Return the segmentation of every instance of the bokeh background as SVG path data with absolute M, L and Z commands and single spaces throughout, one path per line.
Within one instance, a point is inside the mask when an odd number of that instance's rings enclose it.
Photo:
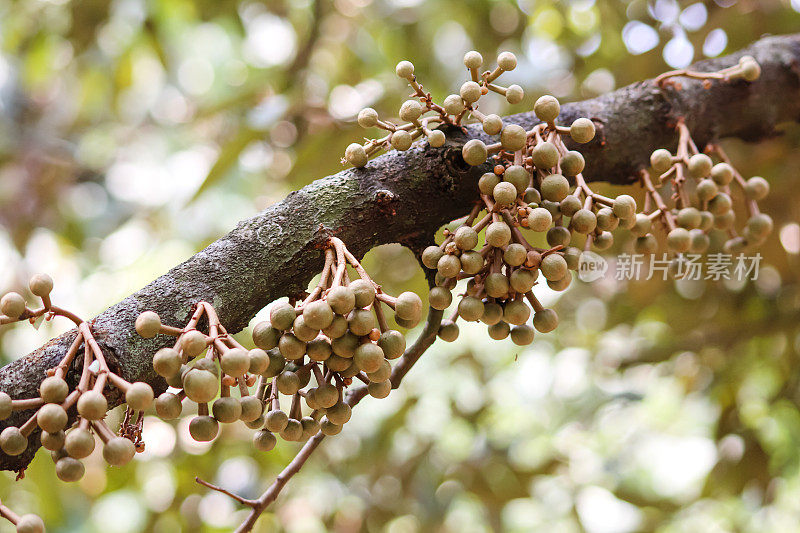
M 338 171 L 344 146 L 363 137 L 353 118 L 364 105 L 392 117 L 407 90 L 392 72 L 397 60 L 412 59 L 423 84 L 441 99 L 463 81 L 462 54 L 473 47 L 490 59 L 499 48 L 516 52 L 521 66 L 503 79 L 525 87 L 526 101 L 510 110 L 501 99 L 487 99 L 486 110 L 503 113 L 528 109 L 543 92 L 568 100 L 588 98 L 695 60 L 731 52 L 762 36 L 800 30 L 800 2 L 772 0 L 658 1 L 593 0 L 356 0 L 314 1 L 1 0 L 0 19 L 0 290 L 22 290 L 30 273 L 46 270 L 56 279 L 55 300 L 85 316 L 93 316 L 216 239 L 243 219 L 317 178 Z M 776 231 L 761 251 L 765 259 L 757 282 L 576 282 L 565 294 L 545 293 L 561 315 L 561 326 L 524 349 L 489 339 L 482 326 L 463 327 L 457 343 L 436 343 L 397 391 L 384 400 L 365 399 L 341 435 L 328 439 L 259 524 L 260 531 L 411 532 L 800 532 L 800 327 L 799 126 L 789 125 L 782 136 L 758 145 L 724 144 L 745 176 L 766 175 L 773 189 L 763 208 L 776 220 Z M 147 451 L 124 469 L 106 469 L 100 457 L 89 458 L 85 479 L 72 486 L 57 481 L 49 455 L 40 452 L 21 482 L 8 472 L 0 475 L 0 499 L 19 512 L 39 512 L 52 532 L 227 531 L 243 517 L 231 501 L 194 484 L 196 474 L 247 496 L 256 496 L 296 451 L 297 445 L 283 443 L 267 455 L 254 452 L 245 426 L 228 427 L 213 445 L 191 443 L 185 420 L 173 426 L 150 417 L 146 424 Z M 370 252 L 366 265 L 392 291 L 425 289 L 422 273 L 408 251 L 391 245 Z M 58 323 L 36 329 L 22 325 L 0 330 L 0 356 L 6 364 L 68 327 Z

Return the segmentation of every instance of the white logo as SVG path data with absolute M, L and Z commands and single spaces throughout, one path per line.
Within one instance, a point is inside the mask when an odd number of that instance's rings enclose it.
M 580 280 L 586 282 L 593 282 L 603 277 L 608 269 L 608 263 L 603 257 L 596 253 L 589 251 L 585 251 L 580 254 L 578 265 L 578 269 L 577 273 Z

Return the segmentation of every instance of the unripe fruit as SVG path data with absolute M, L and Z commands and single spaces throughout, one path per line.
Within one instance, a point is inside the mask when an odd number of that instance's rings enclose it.
M 4 420 L 10 417 L 13 411 L 13 406 L 11 397 L 5 392 L 0 392 L 0 420 Z
M 493 193 L 494 189 L 499 182 L 500 184 L 500 177 L 491 171 L 490 173 L 484 173 L 479 180 L 478 185 L 480 192 L 490 197 Z
M 492 194 L 495 201 L 499 206 L 509 206 L 515 203 L 517 196 L 517 191 L 513 184 L 506 182 L 500 182 L 495 187 Z
M 516 243 L 510 243 L 507 247 L 503 255 L 503 261 L 511 266 L 518 266 L 523 264 L 526 258 L 527 252 L 523 245 Z M 547 214 L 549 217 L 549 212 Z
M 406 100 L 401 106 L 399 111 L 399 115 L 400 119 L 408 122 L 412 122 L 417 120 L 423 112 L 423 108 L 419 102 L 415 100 Z
M 566 227 L 560 226 L 554 226 L 547 232 L 546 237 L 547 241 L 550 246 L 557 246 L 559 245 L 566 246 L 570 243 L 571 237 L 571 233 Z
M 288 416 L 282 411 L 278 409 L 275 409 L 268 412 L 265 419 L 265 428 L 273 432 L 282 432 L 286 427 L 289 420 Z
M 687 169 L 690 176 L 694 178 L 702 178 L 708 176 L 711 172 L 713 163 L 710 157 L 704 154 L 695 154 L 688 161 Z
M 562 215 L 566 216 L 571 217 L 581 209 L 583 204 L 576 194 L 567 195 L 567 196 L 559 202 L 559 210 Z
M 582 144 L 591 141 L 595 135 L 595 127 L 593 122 L 587 118 L 579 118 L 573 122 L 570 128 L 570 136 L 575 141 Z
M 492 246 L 500 248 L 505 246 L 511 241 L 511 231 L 508 225 L 502 221 L 495 221 L 488 225 L 485 234 L 486 242 Z
M 51 451 L 61 450 L 64 446 L 65 442 L 65 435 L 64 430 L 52 433 L 43 430 L 40 436 L 40 441 L 43 447 Z
M 515 187 L 517 196 L 525 193 L 531 182 L 531 175 L 525 168 L 519 165 L 512 165 L 507 168 L 503 174 L 503 180 L 511 184 Z
M 426 268 L 432 269 L 437 268 L 438 263 L 440 259 L 444 256 L 444 251 L 442 251 L 440 247 L 435 245 L 431 245 L 424 249 L 421 258 L 423 263 Z
M 241 410 L 239 418 L 246 423 L 255 421 L 261 417 L 264 409 L 264 403 L 258 398 L 254 396 L 244 396 L 239 401 L 241 408 Z
M 368 128 L 376 126 L 378 122 L 379 117 L 377 111 L 371 108 L 365 108 L 360 111 L 358 115 L 357 120 L 359 125 L 364 128 Z
M 372 382 L 368 384 L 368 393 L 373 397 L 380 399 L 387 397 L 390 393 L 392 388 L 391 380 L 386 380 L 382 382 Z
M 601 250 L 605 250 L 609 248 L 614 242 L 613 235 L 607 231 L 602 231 L 599 235 L 595 235 L 593 241 L 593 245 L 596 249 Z
M 430 290 L 429 297 L 429 303 L 432 308 L 439 310 L 445 310 L 452 302 L 452 292 L 443 287 L 434 287 Z
M 451 94 L 447 96 L 443 102 L 443 107 L 448 114 L 453 115 L 457 115 L 463 112 L 465 108 L 464 103 L 460 95 Z
M 63 430 L 66 426 L 67 422 L 67 412 L 58 404 L 49 403 L 41 407 L 37 413 L 37 423 L 41 429 L 49 433 L 56 433 Z
M 320 422 L 320 430 L 324 435 L 328 436 L 332 436 L 337 434 L 341 432 L 342 426 L 333 423 L 326 418 L 328 417 L 323 417 Z
M 547 283 L 548 287 L 555 291 L 562 291 L 569 287 L 570 283 L 571 285 L 572 276 L 571 272 L 567 271 L 565 276 L 559 280 L 548 280 Z
M 573 216 L 570 222 L 570 227 L 575 231 L 582 234 L 587 234 L 593 231 L 597 225 L 597 220 L 595 215 L 592 211 L 585 209 L 579 209 Z
M 769 194 L 769 183 L 763 177 L 755 176 L 747 180 L 744 190 L 745 194 L 749 199 L 757 201 L 764 199 Z
M 542 180 L 541 187 L 541 192 L 544 199 L 555 202 L 559 202 L 565 198 L 569 193 L 570 186 L 568 181 L 562 174 L 550 174 Z
M 193 439 L 199 442 L 208 442 L 215 439 L 219 431 L 219 423 L 212 416 L 197 416 L 190 421 L 189 428 L 190 434 Z
M 153 358 L 153 366 L 157 374 L 163 377 L 168 378 L 174 376 L 180 372 L 182 364 L 182 359 L 178 351 L 172 348 L 166 347 L 157 351 Z
M 350 283 L 349 287 L 354 292 L 355 302 L 355 307 L 363 308 L 368 306 L 374 302 L 376 291 L 374 285 L 366 280 L 358 279 Z
M 44 379 L 40 385 L 39 392 L 42 399 L 45 403 L 63 403 L 69 393 L 69 388 L 66 382 L 61 378 L 56 376 L 52 376 Z
M 0 434 L 0 449 L 9 456 L 14 456 L 19 455 L 26 450 L 28 443 L 27 437 L 24 436 L 17 427 L 9 426 L 4 429 Z
M 327 360 L 332 353 L 332 348 L 330 342 L 323 337 L 318 337 L 307 344 L 307 354 L 311 360 L 321 362 Z
M 735 214 L 733 210 L 729 210 L 721 214 L 715 214 L 714 219 L 713 226 L 715 229 L 726 230 L 732 227 L 735 221 Z
M 532 231 L 542 232 L 547 230 L 551 225 L 553 220 L 550 212 L 546 209 L 539 207 L 533 209 L 528 216 L 528 226 Z
M 462 149 L 462 157 L 467 164 L 471 166 L 477 166 L 483 164 L 486 160 L 488 156 L 488 152 L 485 144 L 481 141 L 477 139 L 471 139 L 465 143 Z
M 503 314 L 503 320 L 509 324 L 518 325 L 524 324 L 530 316 L 530 307 L 522 300 L 519 299 L 508 302 L 505 306 Z
M 585 167 L 585 161 L 582 155 L 576 151 L 569 151 L 561 158 L 561 169 L 564 175 L 569 176 L 575 176 L 583 171 Z
M 711 178 L 717 185 L 722 186 L 728 185 L 734 179 L 734 170 L 729 164 L 722 162 L 713 166 L 710 172 Z
M 160 332 L 161 322 L 159 315 L 152 311 L 145 311 L 138 316 L 135 322 L 135 329 L 140 336 L 144 338 L 153 338 Z
M 477 321 L 483 316 L 484 305 L 481 300 L 471 296 L 464 296 L 458 304 L 458 313 L 465 321 Z
M 617 228 L 619 224 L 619 218 L 615 215 L 613 213 L 612 209 L 608 207 L 603 207 L 596 213 L 597 225 L 598 229 L 605 231 L 611 231 Z
M 379 369 L 384 358 L 383 350 L 377 345 L 370 343 L 366 343 L 361 345 L 356 349 L 354 357 L 355 364 L 362 370 L 366 372 L 374 372 Z
M 620 195 L 613 200 L 612 205 L 612 212 L 618 217 L 622 219 L 628 219 L 633 218 L 636 210 L 636 202 L 630 195 Z
M 732 202 L 729 196 L 725 193 L 719 193 L 708 203 L 708 209 L 712 214 L 717 215 L 723 215 L 731 211 L 732 206 Z
M 55 468 L 57 476 L 62 482 L 75 482 L 80 480 L 85 475 L 85 468 L 82 462 L 71 457 L 65 457 L 60 459 L 56 463 Z
M 506 98 L 507 102 L 513 105 L 520 103 L 524 97 L 524 93 L 523 88 L 516 84 L 511 84 L 506 91 Z
M 67 432 L 65 440 L 64 449 L 69 456 L 76 459 L 82 459 L 89 456 L 93 451 L 95 447 L 95 438 L 89 431 L 81 428 L 77 428 Z
M 264 377 L 269 378 L 277 376 L 284 368 L 286 363 L 285 359 L 278 350 L 273 349 L 268 352 L 269 362 L 267 368 L 262 374 Z
M 266 452 L 271 451 L 276 446 L 277 440 L 274 434 L 268 431 L 262 430 L 256 432 L 253 437 L 253 444 L 255 448 L 259 451 Z
M 22 296 L 15 292 L 9 292 L 0 299 L 0 311 L 7 316 L 15 319 L 20 317 L 25 312 L 26 308 L 25 301 Z
M 495 324 L 501 320 L 503 315 L 503 309 L 498 303 L 494 302 L 485 302 L 484 305 L 483 313 L 480 319 L 480 321 L 488 325 L 492 325 Z
M 340 357 L 348 358 L 352 358 L 359 343 L 359 338 L 352 333 L 348 331 L 345 335 L 332 341 L 332 349 L 334 353 Z M 331 365 L 333 357 L 328 360 L 329 367 Z
M 348 322 L 350 331 L 355 335 L 360 336 L 368 335 L 375 326 L 375 317 L 371 311 L 364 309 L 354 309 L 348 316 Z
M 348 328 L 348 324 L 346 318 L 340 315 L 335 315 L 333 321 L 329 327 L 324 329 L 323 332 L 329 339 L 333 339 L 338 338 L 345 334 Z
M 534 328 L 528 325 L 520 325 L 512 328 L 510 332 L 511 339 L 514 344 L 522 346 L 532 344 L 534 337 Z
M 108 404 L 106 398 L 99 392 L 94 390 L 90 390 L 80 395 L 77 404 L 78 413 L 82 417 L 92 421 L 102 420 L 105 416 L 108 410 Z
M 470 275 L 476 274 L 483 268 L 484 262 L 483 256 L 478 251 L 470 250 L 463 253 L 460 258 L 461 268 L 464 272 Z
M 37 274 L 32 276 L 29 282 L 29 290 L 36 296 L 41 297 L 45 297 L 49 295 L 53 288 L 53 280 L 48 274 Z
M 508 277 L 498 272 L 495 272 L 488 275 L 484 283 L 486 292 L 489 297 L 498 298 L 503 298 L 508 294 L 510 287 Z
M 188 398 L 197 403 L 207 403 L 213 400 L 217 395 L 219 384 L 219 379 L 212 373 L 204 370 L 192 369 L 186 373 L 183 379 L 183 388 Z
M 696 188 L 696 192 L 698 199 L 702 202 L 706 202 L 710 200 L 718 194 L 719 190 L 717 185 L 714 180 L 710 179 L 702 179 L 698 184 Z
M 437 129 L 432 131 L 428 135 L 428 139 L 430 146 L 436 148 L 444 146 L 446 140 L 446 136 L 442 131 Z
M 350 164 L 358 168 L 364 167 L 368 162 L 368 156 L 363 146 L 357 143 L 350 143 L 345 150 L 345 160 Z
M 155 405 L 157 416 L 163 420 L 172 420 L 178 418 L 182 411 L 182 404 L 178 396 L 169 392 L 165 392 L 156 399 Z
M 464 56 L 463 61 L 465 66 L 470 69 L 476 69 L 480 68 L 483 62 L 482 56 L 479 52 L 475 51 L 468 51 Z
M 152 404 L 154 397 L 153 389 L 148 384 L 141 382 L 134 382 L 129 388 L 125 395 L 128 406 L 135 411 L 143 411 L 149 409 Z
M 656 173 L 660 175 L 668 171 L 672 165 L 672 154 L 667 150 L 662 148 L 654 151 L 650 157 L 650 163 Z
M 190 330 L 181 336 L 180 346 L 185 354 L 192 358 L 196 357 L 203 353 L 208 345 L 206 336 L 198 330 Z
M 637 213 L 635 219 L 634 225 L 630 228 L 632 234 L 638 237 L 644 236 L 650 232 L 652 227 L 652 222 L 648 216 L 642 213 Z
M 368 372 L 367 377 L 372 382 L 376 383 L 380 381 L 385 381 L 391 377 L 392 373 L 392 366 L 385 358 L 381 363 L 381 367 L 374 372 Z
M 540 267 L 542 274 L 547 280 L 556 281 L 564 278 L 568 273 L 567 264 L 563 257 L 557 253 L 551 253 L 543 258 Z
M 297 441 L 301 439 L 303 431 L 302 425 L 300 421 L 295 419 L 289 419 L 287 425 L 284 429 L 280 434 L 283 439 L 287 441 Z
M 269 364 L 269 357 L 265 351 L 259 348 L 255 348 L 248 352 L 248 357 L 249 363 L 247 372 L 251 374 L 258 375 L 262 374 L 267 368 Z
M 527 135 L 525 130 L 520 126 L 515 124 L 511 124 L 504 127 L 501 133 L 500 141 L 503 148 L 508 151 L 514 152 L 525 148 L 527 141 Z
M 315 330 L 321 330 L 328 327 L 331 323 L 333 319 L 334 313 L 329 303 L 321 300 L 316 300 L 305 305 L 302 314 L 306 326 Z
M 496 135 L 500 133 L 503 128 L 503 123 L 501 117 L 495 114 L 485 115 L 482 125 L 484 132 L 489 135 Z
M 326 410 L 326 416 L 332 423 L 342 426 L 350 420 L 352 411 L 349 405 L 340 401 Z
M 455 278 L 461 270 L 461 263 L 458 257 L 454 255 L 443 255 L 439 260 L 437 264 L 437 272 L 446 278 Z
M 331 288 L 328 292 L 326 298 L 327 303 L 332 311 L 337 314 L 344 315 L 350 312 L 355 306 L 355 295 L 353 291 L 350 287 L 341 285 Z M 303 313 L 307 324 L 310 324 L 305 316 L 306 312 L 305 309 Z M 331 325 L 329 324 L 318 329 L 325 329 Z M 331 323 L 333 320 L 333 316 L 331 316 Z
M 510 71 L 515 69 L 517 65 L 517 60 L 516 56 L 512 52 L 504 51 L 498 55 L 497 62 L 499 68 L 505 71 Z
M 700 253 L 704 253 L 708 248 L 710 244 L 710 238 L 706 235 L 702 229 L 694 229 L 689 231 L 691 240 L 689 251 L 696 254 Z
M 221 397 L 214 401 L 212 408 L 213 417 L 218 421 L 222 423 L 232 423 L 238 421 L 242 413 L 242 405 L 238 399 L 231 397 Z
M 275 305 L 271 310 L 269 319 L 272 327 L 280 331 L 284 331 L 291 328 L 297 315 L 293 306 L 287 303 L 283 302 Z
M 467 104 L 471 104 L 477 101 L 482 95 L 481 88 L 476 82 L 472 81 L 468 81 L 463 83 L 461 87 L 459 92 L 461 97 Z
M 539 170 L 547 171 L 554 167 L 558 164 L 559 156 L 557 148 L 551 143 L 546 141 L 547 142 L 540 143 L 533 149 L 532 154 L 534 164 Z
M 392 147 L 400 151 L 408 150 L 411 146 L 413 140 L 411 135 L 408 131 L 402 130 L 397 130 L 391 134 L 390 142 Z
M 541 121 L 550 123 L 554 122 L 560 112 L 560 105 L 558 101 L 555 97 L 548 95 L 544 95 L 537 99 L 534 105 L 534 112 Z
M 522 268 L 513 271 L 510 277 L 510 282 L 511 288 L 516 292 L 525 294 L 532 289 L 538 276 L 538 271 L 533 269 L 533 271 Z
M 677 224 L 682 227 L 688 229 L 693 229 L 699 227 L 701 223 L 701 215 L 699 210 L 693 207 L 688 207 L 680 210 L 677 215 L 676 220 Z
M 457 247 L 462 250 L 470 250 L 476 247 L 478 243 L 478 234 L 471 226 L 461 226 L 456 231 L 454 237 L 454 241 Z
M 406 341 L 404 336 L 399 331 L 393 330 L 387 330 L 381 334 L 378 345 L 382 350 L 386 359 L 395 359 L 399 357 L 404 353 L 406 346 Z
M 285 333 L 281 338 L 279 342 L 279 348 L 280 354 L 288 360 L 295 360 L 301 358 L 306 352 L 306 343 L 298 339 L 297 337 L 290 333 Z
M 747 55 L 740 57 L 739 64 L 741 70 L 741 74 L 744 79 L 751 82 L 757 80 L 761 74 L 761 67 L 752 56 Z
M 414 66 L 411 62 L 403 60 L 399 62 L 396 66 L 396 75 L 401 78 L 408 79 L 413 78 L 414 72 Z
M 535 329 L 542 333 L 547 333 L 554 330 L 558 325 L 558 316 L 553 309 L 543 309 L 543 310 L 536 312 L 533 319 L 533 325 Z
M 770 216 L 764 213 L 760 213 L 752 216 L 746 223 L 746 229 L 750 234 L 759 239 L 767 236 L 773 229 L 773 222 Z
M 294 372 L 290 370 L 286 370 L 275 378 L 279 392 L 286 395 L 294 395 L 302 386 L 299 376 Z
M 113 437 L 105 445 L 103 449 L 103 456 L 106 462 L 113 466 L 123 466 L 131 461 L 136 453 L 134 443 L 123 437 Z M 216 424 L 211 417 L 202 417 L 213 421 Z M 192 425 L 190 422 L 190 432 Z
M 578 270 L 579 262 L 582 252 L 579 248 L 575 247 L 568 247 L 562 250 L 563 256 L 567 264 L 569 270 Z
M 320 330 L 312 328 L 307 326 L 303 315 L 299 315 L 295 320 L 292 329 L 293 335 L 302 342 L 308 342 L 316 338 Z
M 16 533 L 45 533 L 45 527 L 41 518 L 36 515 L 31 514 L 27 514 L 20 517 L 20 518 L 16 525 Z
M 509 324 L 503 321 L 500 321 L 495 324 L 491 325 L 486 329 L 490 337 L 495 340 L 501 340 L 507 338 L 510 332 L 510 328 Z

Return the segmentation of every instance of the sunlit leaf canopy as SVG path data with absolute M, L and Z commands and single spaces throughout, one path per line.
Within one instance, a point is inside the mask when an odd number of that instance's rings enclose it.
M 489 58 L 500 48 L 516 52 L 521 66 L 507 77 L 527 90 L 525 102 L 512 108 L 500 99 L 487 99 L 486 110 L 502 113 L 528 110 L 537 96 L 547 92 L 567 101 L 590 97 L 699 59 L 737 50 L 766 33 L 787 33 L 800 27 L 800 4 L 795 1 L 472 1 L 367 0 L 235 2 L 233 1 L 0 2 L 0 287 L 20 290 L 30 273 L 47 270 L 56 280 L 55 298 L 88 317 L 104 309 L 225 233 L 237 222 L 317 178 L 338 171 L 343 147 L 368 135 L 353 122 L 364 105 L 393 117 L 408 90 L 392 71 L 397 60 L 411 59 L 424 86 L 441 98 L 463 82 L 462 54 L 473 47 Z M 585 531 L 595 533 L 640 531 L 792 531 L 800 518 L 800 422 L 798 376 L 800 293 L 798 286 L 800 129 L 788 126 L 780 138 L 755 146 L 730 141 L 726 146 L 744 175 L 766 175 L 774 191 L 763 206 L 776 222 L 776 231 L 761 251 L 764 260 L 758 281 L 745 283 L 664 281 L 576 283 L 566 294 L 545 296 L 557 306 L 563 325 L 525 349 L 489 340 L 481 326 L 463 327 L 458 343 L 436 345 L 388 400 L 365 400 L 341 435 L 327 440 L 260 525 L 262 531 Z M 51 531 L 225 531 L 242 518 L 231 501 L 194 484 L 196 475 L 254 497 L 292 456 L 297 445 L 284 443 L 268 455 L 255 452 L 244 426 L 228 427 L 212 446 L 191 442 L 186 419 L 173 426 L 150 416 L 145 425 L 146 452 L 124 469 L 107 469 L 100 456 L 88 459 L 86 477 L 75 487 L 56 482 L 51 459 L 41 451 L 22 482 L 7 473 L 0 478 L 0 499 L 14 509 L 41 514 Z M 365 265 L 392 291 L 425 289 L 422 273 L 408 251 L 390 246 L 370 252 Z M 37 329 L 21 326 L 1 330 L 0 344 L 4 363 L 21 356 L 68 326 L 58 323 Z

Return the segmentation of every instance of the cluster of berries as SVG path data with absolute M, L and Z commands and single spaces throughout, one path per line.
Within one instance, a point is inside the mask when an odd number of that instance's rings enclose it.
M 31 278 L 29 285 L 30 292 L 41 299 L 42 308 L 30 309 L 20 294 L 11 291 L 0 299 L 0 324 L 27 320 L 35 324 L 39 319 L 50 320 L 58 315 L 71 319 L 77 326 L 76 336 L 61 362 L 54 368 L 50 369 L 39 387 L 39 398 L 13 399 L 5 392 L 0 392 L 0 421 L 9 418 L 14 411 L 33 411 L 32 415 L 20 426 L 7 426 L 0 434 L 0 448 L 6 454 L 12 456 L 20 455 L 28 448 L 30 436 L 39 428 L 41 446 L 51 451 L 57 475 L 62 481 L 73 482 L 83 478 L 85 469 L 81 460 L 89 456 L 95 449 L 97 436 L 103 444 L 103 456 L 108 464 L 115 466 L 126 465 L 143 446 L 140 438 L 143 413 L 152 405 L 154 394 L 150 385 L 141 382 L 131 383 L 110 370 L 103 353 L 94 337 L 91 325 L 74 314 L 51 303 L 52 279 L 46 275 L 37 275 Z M 106 392 L 112 394 L 123 394 L 129 410 L 119 436 L 110 429 L 104 420 L 109 408 Z M 80 368 L 80 376 L 72 389 L 67 380 L 73 381 L 77 372 L 73 367 Z M 78 416 L 72 418 L 73 408 Z
M 504 96 L 509 104 L 519 104 L 525 95 L 520 85 L 501 86 L 494 82 L 502 73 L 514 70 L 518 60 L 512 52 L 501 52 L 497 58 L 497 65 L 494 69 L 481 72 L 483 57 L 475 50 L 464 55 L 464 63 L 469 73 L 470 79 L 461 85 L 459 93 L 448 95 L 440 105 L 434 102 L 431 94 L 426 92 L 416 79 L 413 63 L 402 60 L 396 67 L 396 74 L 407 81 L 413 90 L 412 97 L 401 105 L 397 116 L 405 123 L 399 125 L 380 119 L 377 112 L 371 108 L 363 109 L 358 116 L 358 124 L 365 128 L 380 128 L 390 133 L 379 139 L 367 139 L 364 145 L 353 143 L 347 147 L 342 163 L 348 163 L 356 167 L 362 167 L 366 165 L 370 156 L 383 149 L 393 148 L 402 151 L 409 149 L 414 141 L 424 135 L 432 147 L 442 147 L 447 139 L 443 130 L 437 128 L 442 125 L 459 126 L 467 115 L 480 121 L 485 132 L 490 135 L 500 135 L 502 139 L 518 138 L 521 128 L 516 125 L 504 125 L 502 118 L 495 114 L 484 114 L 478 110 L 478 101 L 490 91 Z
M 416 294 L 406 291 L 395 298 L 383 292 L 339 239 L 332 237 L 325 253 L 325 265 L 315 288 L 301 302 L 276 304 L 270 311 L 269 320 L 256 325 L 253 332 L 254 349 L 248 351 L 228 335 L 211 305 L 202 301 L 186 327 L 179 329 L 163 325 L 156 314 L 148 311 L 138 316 L 136 330 L 146 338 L 161 333 L 177 335 L 175 347 L 158 350 L 153 359 L 154 368 L 174 391 L 167 391 L 156 399 L 156 413 L 165 420 L 180 416 L 184 398 L 197 403 L 198 416 L 190 422 L 190 433 L 197 441 L 208 441 L 217 436 L 220 422 L 231 423 L 241 419 L 251 429 L 259 429 L 254 436 L 254 446 L 261 451 L 270 451 L 277 442 L 276 434 L 288 441 L 306 440 L 320 431 L 327 435 L 337 434 L 350 418 L 351 410 L 345 399 L 345 388 L 357 379 L 367 384 L 369 394 L 378 398 L 386 397 L 392 389 L 390 361 L 404 354 L 406 342 L 402 332 L 388 327 L 382 305 L 394 309 L 396 324 L 406 328 L 417 326 L 422 314 L 422 301 Z M 205 314 L 208 322 L 208 334 L 200 332 L 196 325 Z M 351 281 L 347 270 L 349 264 L 359 277 Z M 231 388 L 239 388 L 239 398 L 231 397 Z

